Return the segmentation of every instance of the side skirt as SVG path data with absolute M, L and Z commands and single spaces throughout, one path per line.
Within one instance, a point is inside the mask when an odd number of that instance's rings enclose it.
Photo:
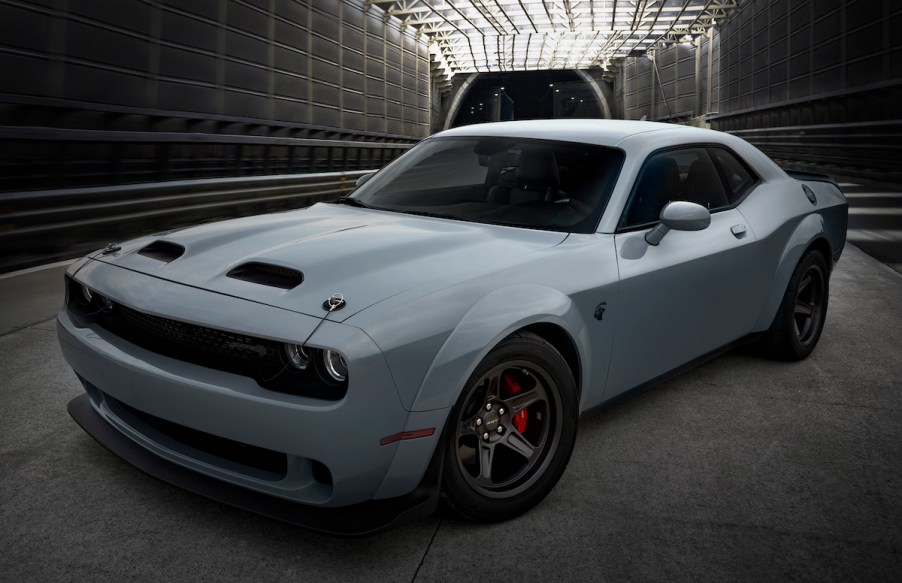
M 601 412 L 610 407 L 658 385 L 662 384 L 679 376 L 690 369 L 697 367 L 741 346 L 752 344 L 764 336 L 765 332 L 755 332 L 705 354 L 661 375 L 625 391 L 583 412 L 581 419 Z

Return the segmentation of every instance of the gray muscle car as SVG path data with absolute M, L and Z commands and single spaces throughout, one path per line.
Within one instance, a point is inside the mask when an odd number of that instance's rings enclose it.
M 572 451 L 580 415 L 631 389 L 643 387 L 742 342 L 754 340 L 785 361 L 804 358 L 816 347 L 826 317 L 829 277 L 846 241 L 847 203 L 836 183 L 818 175 L 790 176 L 746 141 L 716 131 L 647 122 L 552 120 L 476 125 L 438 133 L 375 174 L 362 177 L 354 194 L 303 209 L 207 224 L 113 244 L 74 263 L 66 273 L 67 301 L 57 320 L 61 350 L 87 391 L 68 406 L 78 423 L 105 446 L 154 476 L 237 506 L 323 531 L 342 534 L 371 532 L 433 511 L 441 495 L 460 515 L 478 521 L 500 521 L 519 515 L 543 499 L 562 475 Z

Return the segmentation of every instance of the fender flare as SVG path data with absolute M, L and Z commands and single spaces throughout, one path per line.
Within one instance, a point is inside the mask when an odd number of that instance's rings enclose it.
M 822 239 L 829 245 L 822 215 L 814 213 L 807 216 L 798 224 L 792 233 L 782 251 L 770 291 L 754 329 L 759 332 L 769 329 L 785 294 L 791 276 L 806 250 L 818 239 Z M 828 255 L 827 259 L 828 264 L 833 260 Z
M 519 284 L 492 291 L 475 303 L 463 317 L 436 354 L 419 388 L 411 410 L 420 411 L 439 409 L 449 410 L 453 406 L 470 375 L 487 354 L 501 341 L 513 332 L 533 324 L 548 323 L 559 326 L 571 337 L 578 350 L 588 342 L 588 335 L 584 323 L 571 299 L 559 290 L 535 284 Z M 580 357 L 581 378 L 587 379 L 587 359 Z

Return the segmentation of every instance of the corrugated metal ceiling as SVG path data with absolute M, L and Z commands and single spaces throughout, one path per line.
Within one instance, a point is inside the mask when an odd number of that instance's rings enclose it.
M 368 0 L 368 6 L 376 5 L 429 39 L 431 49 L 442 73 L 448 78 L 457 73 L 505 71 L 606 68 L 626 56 L 646 51 L 661 43 L 685 42 L 697 35 L 703 34 L 736 7 L 738 1 L 678 0 Z

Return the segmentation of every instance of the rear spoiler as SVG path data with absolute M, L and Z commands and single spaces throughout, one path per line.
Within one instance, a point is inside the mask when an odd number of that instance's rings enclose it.
M 789 170 L 784 171 L 791 177 L 801 181 L 812 181 L 829 183 L 839 188 L 839 186 L 835 180 L 829 176 L 824 174 L 809 172 Z

